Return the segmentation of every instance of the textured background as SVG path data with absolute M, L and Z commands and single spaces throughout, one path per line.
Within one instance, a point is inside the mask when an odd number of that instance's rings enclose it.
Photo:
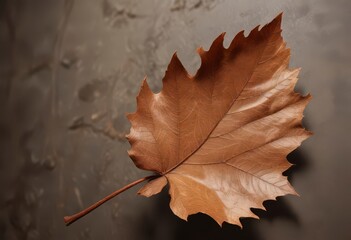
M 351 0 L 289 0 L 285 1 L 211 0 L 172 1 L 158 0 L 1 0 L 0 5 L 0 169 L 0 239 L 233 239 L 268 240 L 279 239 L 334 239 L 343 240 L 351 239 L 350 222 L 351 183 L 350 170 L 351 145 L 349 141 L 351 113 L 351 34 L 349 24 L 351 20 Z M 130 128 L 124 114 L 136 110 L 135 98 L 143 77 L 147 74 L 151 88 L 159 91 L 166 66 L 175 50 L 191 74 L 199 67 L 199 58 L 194 49 L 202 45 L 206 50 L 214 38 L 222 32 L 227 32 L 225 44 L 228 45 L 234 34 L 243 29 L 247 32 L 257 25 L 267 23 L 284 10 L 283 35 L 292 51 L 291 66 L 303 68 L 297 90 L 303 93 L 310 92 L 314 98 L 305 111 L 305 125 L 316 134 L 289 156 L 289 161 L 298 164 L 289 171 L 290 179 L 301 197 L 289 196 L 265 203 L 269 212 L 256 211 L 262 220 L 244 219 L 244 230 L 226 223 L 221 229 L 210 217 L 199 214 L 190 217 L 188 223 L 179 219 L 170 212 L 168 205 L 169 200 L 166 192 L 148 199 L 135 195 L 136 189 L 129 190 L 69 227 L 65 227 L 62 217 L 79 210 L 118 188 L 148 173 L 137 169 L 127 155 L 129 145 L 123 137 Z

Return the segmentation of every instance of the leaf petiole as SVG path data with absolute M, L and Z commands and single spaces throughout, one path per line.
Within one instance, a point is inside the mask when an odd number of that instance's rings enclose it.
M 64 221 L 66 225 L 67 226 L 71 224 L 92 211 L 109 200 L 123 192 L 136 185 L 142 182 L 153 179 L 159 177 L 156 175 L 152 175 L 150 176 L 144 177 L 133 182 L 115 191 L 97 202 L 85 209 L 80 212 L 70 216 L 66 216 L 64 217 Z

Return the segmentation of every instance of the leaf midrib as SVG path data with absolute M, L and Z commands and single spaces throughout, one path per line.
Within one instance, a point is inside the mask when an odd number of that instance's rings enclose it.
M 214 126 L 211 130 L 208 135 L 199 146 L 195 149 L 187 156 L 181 161 L 173 167 L 161 174 L 161 176 L 164 176 L 171 172 L 175 169 L 181 165 L 186 161 L 202 147 L 206 142 L 209 138 L 213 132 L 217 127 L 224 117 L 228 112 L 246 87 L 247 85 L 251 80 L 257 66 L 260 65 L 260 59 L 262 58 L 262 54 L 263 54 L 269 42 L 272 37 L 272 35 L 276 34 L 278 32 L 273 32 L 271 36 L 267 39 L 267 41 L 261 51 L 256 60 L 255 66 L 252 69 L 251 75 L 250 76 L 239 93 L 233 100 L 229 106 L 228 109 L 222 117 Z

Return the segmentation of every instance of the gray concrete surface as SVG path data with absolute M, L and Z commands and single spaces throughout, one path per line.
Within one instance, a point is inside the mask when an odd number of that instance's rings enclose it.
M 350 42 L 351 0 L 289 0 L 285 1 L 271 0 L 262 1 L 244 0 L 193 0 L 189 1 L 139 0 L 2 0 L 0 4 L 0 164 L 0 239 L 188 239 L 239 239 L 262 240 L 328 239 L 351 240 L 350 221 L 351 184 L 350 169 L 351 146 L 349 136 L 351 132 L 351 57 Z M 291 67 L 303 67 L 297 89 L 303 93 L 310 92 L 314 98 L 305 111 L 305 125 L 315 133 L 300 149 L 289 155 L 289 160 L 297 165 L 289 171 L 290 178 L 301 198 L 289 196 L 265 204 L 269 212 L 257 211 L 262 220 L 244 219 L 244 230 L 226 223 L 221 229 L 211 218 L 200 214 L 190 217 L 189 222 L 180 221 L 169 209 L 167 192 L 148 199 L 134 195 L 137 189 L 131 189 L 69 227 L 65 227 L 62 217 L 79 210 L 118 188 L 148 173 L 136 168 L 127 155 L 129 145 L 122 136 L 130 129 L 124 114 L 136 110 L 135 98 L 142 79 L 146 74 L 153 90 L 158 91 L 161 86 L 161 79 L 174 50 L 190 72 L 194 73 L 199 65 L 199 58 L 195 51 L 200 45 L 207 49 L 214 38 L 222 32 L 227 32 L 225 44 L 240 30 L 245 29 L 246 33 L 257 25 L 267 23 L 283 10 L 283 35 L 292 51 Z

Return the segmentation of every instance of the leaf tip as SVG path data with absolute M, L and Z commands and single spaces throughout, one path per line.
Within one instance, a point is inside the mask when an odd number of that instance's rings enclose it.
M 135 162 L 136 166 L 140 168 L 142 166 L 137 160 L 136 162 L 137 158 L 136 160 L 136 154 L 134 150 L 133 149 L 129 149 L 128 151 L 127 149 L 127 152 L 130 158 Z
M 257 34 L 258 34 L 260 26 L 261 25 L 257 25 L 254 29 L 253 28 L 249 34 L 248 38 L 252 37 L 252 38 Z
M 220 34 L 213 42 L 209 50 L 209 52 L 216 50 L 222 49 L 224 48 L 223 45 L 224 37 L 226 33 L 224 32 Z
M 282 21 L 283 13 L 284 12 L 281 12 L 273 19 L 272 24 L 274 22 L 278 25 L 280 26 Z
M 288 182 L 287 186 L 288 188 L 286 192 L 286 194 L 297 196 L 300 196 L 296 191 L 292 185 Z
M 153 94 L 154 94 L 151 90 L 148 84 L 147 79 L 146 77 L 145 77 L 142 82 L 139 92 L 136 99 L 137 99 L 137 108 L 138 110 L 141 105 L 140 103 L 140 99 L 148 99 L 152 98 Z
M 307 138 L 314 135 L 315 134 L 311 131 L 305 129 L 305 133 L 307 136 Z
M 309 92 L 305 97 L 309 102 L 313 97 Z
M 182 67 L 183 69 L 183 66 L 178 56 L 177 52 L 173 52 L 175 53 L 173 54 L 169 65 L 168 64 L 168 68 L 175 67 Z
M 147 82 L 147 76 L 145 76 L 142 81 L 141 89 L 142 88 L 149 88 L 149 86 Z
M 205 49 L 204 51 L 203 47 L 200 47 L 196 49 L 197 53 L 201 56 L 203 53 L 204 55 Z
M 241 43 L 245 38 L 244 32 L 246 31 L 243 30 L 239 32 L 238 32 L 233 39 L 230 44 L 228 48 L 229 50 L 230 51 L 234 51 L 232 50 L 236 48 L 235 47 L 239 45 L 239 43 Z
M 243 226 L 239 218 L 239 221 L 235 222 L 234 224 L 238 226 L 240 229 L 241 230 L 243 230 Z M 222 226 L 223 228 L 223 225 Z
M 282 12 L 276 16 L 272 21 L 264 26 L 261 30 L 265 30 L 269 32 L 275 33 L 279 33 L 280 34 L 282 30 L 281 29 L 282 18 L 283 12 Z
M 125 137 L 127 140 L 130 140 L 130 133 L 128 134 L 126 134 Z
M 171 59 L 166 71 L 165 77 L 163 79 L 164 82 L 168 80 L 167 79 L 174 74 L 183 74 L 187 76 L 188 74 L 185 68 L 181 62 L 178 56 L 177 52 L 174 52 Z

